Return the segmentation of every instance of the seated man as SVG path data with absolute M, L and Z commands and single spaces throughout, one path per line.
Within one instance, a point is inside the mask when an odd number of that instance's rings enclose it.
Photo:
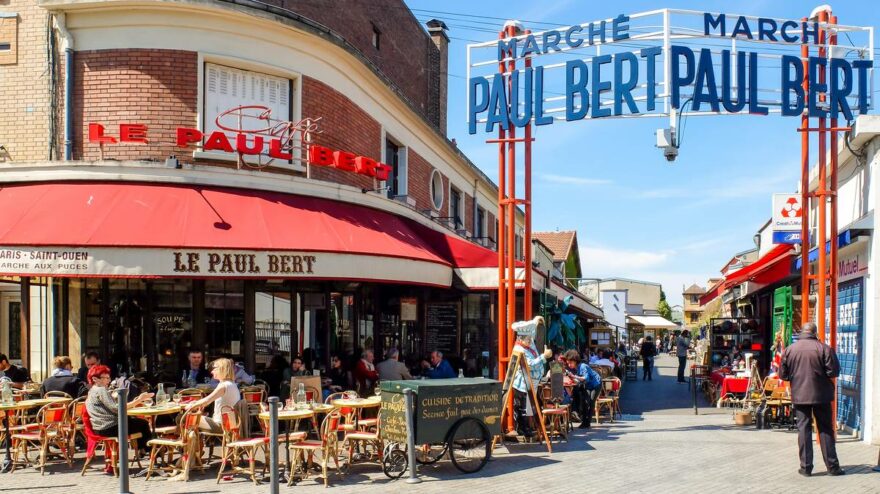
M 22 389 L 24 384 L 31 381 L 29 374 L 26 368 L 13 365 L 8 360 L 7 356 L 4 354 L 0 354 L 0 377 L 8 377 L 12 382 L 12 387 L 18 389 Z
M 439 351 L 432 351 L 430 358 L 430 364 L 426 361 L 422 360 L 422 366 L 425 370 L 423 374 L 430 379 L 455 378 L 456 374 L 449 362 L 443 358 L 443 353 Z
M 49 378 L 45 379 L 40 388 L 40 396 L 43 397 L 48 391 L 59 391 L 64 392 L 74 398 L 86 395 L 88 390 L 84 382 L 72 374 L 72 360 L 67 356 L 56 356 L 53 362 L 54 368 Z
M 386 352 L 386 359 L 378 364 L 376 367 L 380 381 L 399 380 L 404 380 L 413 379 L 405 364 L 399 362 L 399 350 L 395 347 L 391 347 Z

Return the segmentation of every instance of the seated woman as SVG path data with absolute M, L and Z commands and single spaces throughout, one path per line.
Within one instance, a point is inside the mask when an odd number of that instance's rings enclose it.
M 322 392 L 324 401 L 332 393 L 343 391 L 347 389 L 351 389 L 348 382 L 348 375 L 342 364 L 342 359 L 337 355 L 331 355 L 330 368 L 322 379 Z
M 579 428 L 590 428 L 590 424 L 593 417 L 595 401 L 598 396 L 601 385 L 601 379 L 597 373 L 591 367 L 585 363 L 581 362 L 577 350 L 570 350 L 565 353 L 566 367 L 565 375 L 574 381 L 575 385 L 572 394 L 573 409 L 577 412 L 580 417 L 581 421 Z
M 234 381 L 235 377 L 234 363 L 231 359 L 221 358 L 212 363 L 210 371 L 213 379 L 219 381 L 217 387 L 208 395 L 200 399 L 187 404 L 187 408 L 202 407 L 214 403 L 214 410 L 212 416 L 201 416 L 199 429 L 217 434 L 222 433 L 222 407 L 227 406 L 233 408 L 241 399 L 241 395 L 237 386 Z
M 109 367 L 99 364 L 92 367 L 88 372 L 87 377 L 91 385 L 85 403 L 93 431 L 100 436 L 114 437 L 118 436 L 118 402 L 111 394 L 108 387 L 111 379 Z M 138 451 L 144 451 L 147 443 L 151 438 L 151 430 L 147 421 L 133 417 L 128 417 L 127 421 L 129 434 L 140 433 L 141 437 L 137 441 Z M 146 400 L 153 397 L 153 393 L 142 393 L 134 399 L 128 402 L 127 407 L 132 407 L 140 404 Z

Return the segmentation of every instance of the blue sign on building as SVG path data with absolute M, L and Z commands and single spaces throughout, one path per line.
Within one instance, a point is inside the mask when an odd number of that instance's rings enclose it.
M 862 278 L 839 284 L 838 292 L 837 354 L 840 362 L 841 371 L 838 380 L 838 399 L 837 408 L 838 422 L 856 431 L 862 431 L 862 402 L 861 398 L 862 388 L 863 364 L 861 352 L 864 340 L 862 285 Z

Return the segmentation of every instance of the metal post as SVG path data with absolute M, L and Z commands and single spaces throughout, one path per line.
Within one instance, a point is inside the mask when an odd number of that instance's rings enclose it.
M 407 435 L 407 444 L 409 471 L 411 473 L 405 483 L 414 484 L 423 482 L 417 475 L 417 464 L 415 458 L 415 443 L 413 418 L 413 390 L 408 388 L 403 390 L 405 402 L 405 415 Z
M 269 452 L 270 470 L 270 494 L 279 494 L 279 474 L 278 451 L 278 409 L 279 397 L 273 396 L 268 398 L 269 410 L 270 417 L 269 422 L 270 444 Z
M 128 444 L 127 405 L 127 388 L 122 387 L 117 390 L 118 408 L 118 451 L 119 473 L 119 494 L 130 494 L 129 483 Z
M 691 375 L 690 386 L 692 389 L 692 394 L 694 410 L 694 415 L 698 415 L 697 391 L 696 388 L 695 373 L 696 375 L 695 369 L 696 363 L 691 369 Z

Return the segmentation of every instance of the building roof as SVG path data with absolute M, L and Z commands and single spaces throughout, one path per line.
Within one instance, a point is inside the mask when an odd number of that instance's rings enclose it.
M 556 232 L 533 232 L 532 236 L 546 246 L 553 254 L 553 258 L 554 262 L 565 262 L 568 258 L 571 250 L 575 242 L 576 235 L 576 231 L 558 231 Z
M 701 295 L 705 293 L 706 291 L 705 289 L 696 284 L 693 284 L 682 293 L 685 295 L 690 294 Z

